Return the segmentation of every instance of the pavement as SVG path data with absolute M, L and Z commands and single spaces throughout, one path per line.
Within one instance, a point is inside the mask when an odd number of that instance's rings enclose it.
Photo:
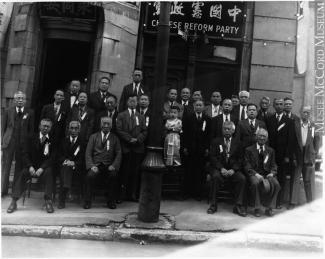
M 269 248 L 280 247 L 284 249 L 293 249 L 313 251 L 323 251 L 323 212 L 322 185 L 319 180 L 316 186 L 317 200 L 310 204 L 304 205 L 303 191 L 301 195 L 301 206 L 289 211 L 284 208 L 280 210 L 275 210 L 275 214 L 272 218 L 262 215 L 259 219 L 252 215 L 253 209 L 249 208 L 247 217 L 241 217 L 232 213 L 232 204 L 220 202 L 217 213 L 210 215 L 206 213 L 208 206 L 207 201 L 184 200 L 186 201 L 166 200 L 161 201 L 160 217 L 158 223 L 144 223 L 137 220 L 138 203 L 132 202 L 124 202 L 118 205 L 117 209 L 112 210 L 105 207 L 105 201 L 100 197 L 96 197 L 91 210 L 85 210 L 76 202 L 67 202 L 65 209 L 58 210 L 55 203 L 55 210 L 54 214 L 48 214 L 43 207 L 42 193 L 31 191 L 31 198 L 27 198 L 23 207 L 22 200 L 18 200 L 18 210 L 11 214 L 7 214 L 6 210 L 11 200 L 9 196 L 1 199 L 1 211 L 2 235 L 13 236 L 26 236 L 65 239 L 78 239 L 112 241 L 133 241 L 142 244 L 151 242 L 190 243 L 198 243 L 209 240 L 216 240 L 224 246 L 264 247 Z

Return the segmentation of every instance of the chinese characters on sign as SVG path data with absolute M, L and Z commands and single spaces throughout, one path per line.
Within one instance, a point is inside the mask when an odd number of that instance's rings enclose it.
M 171 5 L 170 16 L 170 23 L 171 33 L 177 33 L 177 31 L 188 31 L 194 33 L 195 31 L 200 32 L 205 32 L 212 36 L 222 36 L 226 37 L 239 38 L 243 36 L 244 19 L 245 15 L 244 10 L 244 2 L 223 2 L 205 1 L 185 2 L 173 1 Z M 159 20 L 160 8 L 160 2 L 148 2 L 147 17 L 147 25 L 146 29 L 152 31 L 156 31 Z

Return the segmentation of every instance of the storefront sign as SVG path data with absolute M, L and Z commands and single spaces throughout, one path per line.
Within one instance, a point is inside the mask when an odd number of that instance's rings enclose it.
M 170 25 L 171 33 L 187 32 L 192 35 L 195 31 L 199 33 L 204 32 L 210 36 L 218 36 L 232 38 L 239 38 L 243 36 L 244 18 L 246 15 L 244 12 L 244 2 L 216 2 L 212 1 L 206 2 L 199 1 L 195 2 L 183 2 L 173 1 L 171 5 L 170 16 Z M 160 2 L 148 2 L 146 26 L 147 31 L 157 31 L 157 27 L 159 22 L 160 6 Z
M 40 16 L 43 17 L 65 17 L 83 19 L 91 20 L 95 20 L 96 18 L 96 7 L 93 3 L 89 2 L 83 2 L 85 3 L 77 2 L 48 2 L 44 3 L 40 3 Z

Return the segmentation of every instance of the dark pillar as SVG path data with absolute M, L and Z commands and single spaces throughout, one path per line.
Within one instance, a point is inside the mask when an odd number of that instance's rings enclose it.
M 150 123 L 148 139 L 148 152 L 142 166 L 142 175 L 140 197 L 138 215 L 138 219 L 144 222 L 157 222 L 159 219 L 160 204 L 161 196 L 162 174 L 165 169 L 163 158 L 163 149 L 161 146 L 163 142 L 163 129 L 162 110 L 166 88 L 167 65 L 168 61 L 169 38 L 170 26 L 169 28 L 170 10 L 170 2 L 161 2 L 160 7 L 160 11 L 157 42 L 156 52 L 155 75 L 154 87 L 152 90 L 152 95 L 151 106 L 152 111 L 150 119 Z

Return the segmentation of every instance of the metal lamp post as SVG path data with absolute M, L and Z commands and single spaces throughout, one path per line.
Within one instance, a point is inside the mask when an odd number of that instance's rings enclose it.
M 167 66 L 168 60 L 169 38 L 170 28 L 169 24 L 170 16 L 170 2 L 161 2 L 159 19 L 157 43 L 156 51 L 155 74 L 154 87 L 152 91 L 152 110 L 150 118 L 147 153 L 142 165 L 142 172 L 140 198 L 139 202 L 138 217 L 139 220 L 145 222 L 157 222 L 159 219 L 160 204 L 161 198 L 162 175 L 166 167 L 163 160 L 162 136 L 163 128 L 162 111 L 164 99 L 163 97 L 166 91 L 166 86 Z

